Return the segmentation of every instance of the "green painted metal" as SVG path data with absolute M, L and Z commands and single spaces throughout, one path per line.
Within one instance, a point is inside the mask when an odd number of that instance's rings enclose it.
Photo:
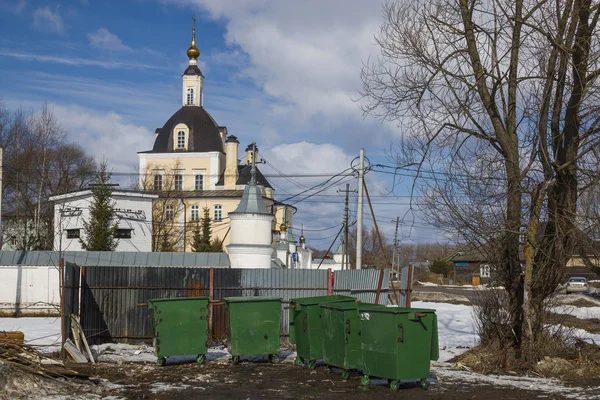
M 280 346 L 281 299 L 276 297 L 229 297 L 224 299 L 229 318 L 228 340 L 230 353 L 234 358 L 244 355 L 264 355 L 275 356 L 279 354 Z M 271 357 L 272 361 L 276 361 L 275 357 Z
M 358 308 L 361 324 L 361 345 L 363 361 L 363 375 L 397 380 L 424 380 L 429 377 L 430 365 L 430 360 L 436 360 L 439 356 L 437 318 L 434 310 L 428 309 L 402 308 L 389 307 L 381 308 L 374 308 L 359 304 Z
M 207 352 L 208 309 L 209 297 L 185 297 L 181 298 L 153 299 L 148 301 L 148 306 L 152 314 L 153 340 L 156 355 L 159 359 L 159 363 L 169 356 L 192 355 L 204 356 Z
M 360 326 L 361 323 L 358 310 L 359 304 L 361 305 L 362 310 L 371 309 L 386 308 L 382 305 L 357 303 L 358 302 L 344 302 L 340 303 L 331 303 L 321 305 L 321 326 L 323 349 L 323 359 L 326 365 L 333 366 L 344 369 L 345 371 L 353 369 L 362 369 L 362 358 Z
M 294 315 L 290 315 L 290 329 L 294 329 L 294 341 L 296 345 L 297 354 L 300 360 L 309 360 L 309 366 L 314 366 L 314 361 L 323 358 L 323 350 L 321 326 L 321 311 L 320 306 L 323 304 L 343 302 L 356 302 L 355 298 L 349 296 L 337 295 L 331 296 L 322 296 L 291 299 L 290 304 Z

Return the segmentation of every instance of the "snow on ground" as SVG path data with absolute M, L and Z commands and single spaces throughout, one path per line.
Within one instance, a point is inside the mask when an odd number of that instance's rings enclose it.
M 573 316 L 582 319 L 591 319 L 593 318 L 600 319 L 600 307 L 577 307 L 566 305 L 560 305 L 562 306 L 552 307 L 550 310 L 551 312 L 561 314 L 565 314 Z
M 580 400 L 587 400 L 598 399 L 598 394 L 600 391 L 600 387 L 596 386 L 592 386 L 585 388 L 576 388 L 562 385 L 557 379 L 499 375 L 484 375 L 454 368 L 450 364 L 446 364 L 431 368 L 433 373 L 438 379 L 443 377 L 446 381 L 459 382 L 463 382 L 470 385 L 476 384 L 489 385 L 504 387 L 509 387 L 533 391 L 539 396 L 540 392 L 545 393 L 551 398 L 557 395 Z
M 61 337 L 60 318 L 52 317 L 43 318 L 41 317 L 23 317 L 19 318 L 0 318 L 0 331 L 20 331 L 24 333 L 25 337 L 25 343 L 27 344 L 39 346 L 39 350 L 43 352 L 51 352 L 60 350 Z
M 415 308 L 427 308 L 436 310 L 438 321 L 438 337 L 440 349 L 440 357 L 439 361 L 447 361 L 473 347 L 478 344 L 478 337 L 475 331 L 475 325 L 473 317 L 472 306 L 452 304 L 427 302 L 416 301 L 410 305 Z

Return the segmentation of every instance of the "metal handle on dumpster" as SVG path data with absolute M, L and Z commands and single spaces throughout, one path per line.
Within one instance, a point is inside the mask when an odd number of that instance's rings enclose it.
M 209 300 L 209 304 L 210 303 L 214 305 L 224 305 L 225 303 L 224 301 L 216 300 Z
M 421 313 L 417 312 L 416 314 L 415 312 L 415 317 L 418 318 L 422 318 L 427 317 L 428 314 L 424 313 Z
M 308 329 L 307 320 L 306 322 L 307 318 L 307 314 L 304 314 L 302 318 L 302 323 L 303 331 L 307 331 Z
M 398 327 L 401 331 L 401 336 L 396 340 L 400 343 L 403 343 L 404 341 L 404 329 L 403 324 L 398 324 Z
M 282 308 L 284 309 L 296 309 L 296 305 L 291 305 L 293 306 L 286 306 Z
M 345 333 L 350 334 L 351 332 L 351 322 L 350 320 L 346 320 L 346 326 Z
M 137 303 L 136 306 L 139 307 L 143 307 L 148 305 L 148 303 Z

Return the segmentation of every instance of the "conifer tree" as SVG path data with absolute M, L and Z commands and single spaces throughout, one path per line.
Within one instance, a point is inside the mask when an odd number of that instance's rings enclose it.
M 114 251 L 118 243 L 118 239 L 114 239 L 118 226 L 115 217 L 114 204 L 112 200 L 112 191 L 109 183 L 111 176 L 107 171 L 107 164 L 105 160 L 101 165 L 99 173 L 92 189 L 92 201 L 90 204 L 90 216 L 88 221 L 83 222 L 83 236 L 80 240 L 81 245 L 84 250 L 91 251 Z
M 193 252 L 210 252 L 214 250 L 212 250 L 211 239 L 212 233 L 210 216 L 208 207 L 203 207 L 203 216 L 201 219 L 200 224 L 196 224 L 193 237 L 192 248 Z

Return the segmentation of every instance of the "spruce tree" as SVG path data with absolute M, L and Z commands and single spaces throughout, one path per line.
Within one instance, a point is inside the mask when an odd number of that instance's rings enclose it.
M 118 239 L 114 239 L 118 226 L 115 217 L 114 204 L 112 200 L 112 191 L 109 183 L 111 176 L 107 171 L 107 163 L 103 162 L 100 167 L 100 171 L 92 188 L 92 200 L 89 207 L 90 214 L 89 221 L 83 221 L 83 237 L 86 239 L 80 238 L 80 242 L 83 249 L 89 251 L 114 251 L 118 243 Z
M 192 244 L 192 250 L 195 252 L 213 252 L 213 244 L 211 241 L 212 232 L 210 215 L 208 207 L 203 207 L 203 216 L 201 219 L 200 224 L 196 224 Z

